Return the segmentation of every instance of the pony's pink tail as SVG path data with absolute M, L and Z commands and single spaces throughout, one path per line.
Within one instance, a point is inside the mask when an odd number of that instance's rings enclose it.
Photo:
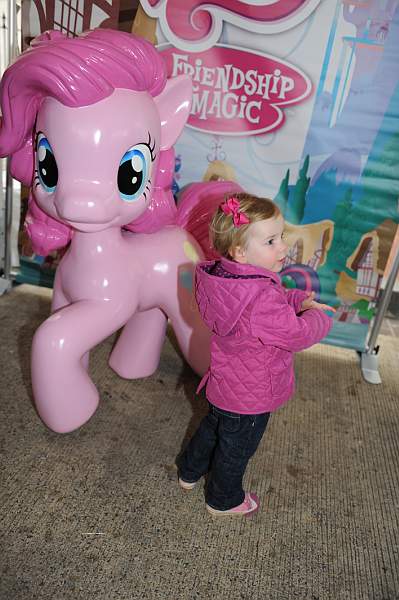
M 201 247 L 207 260 L 218 258 L 219 256 L 211 245 L 209 235 L 209 224 L 217 208 L 221 203 L 227 194 L 242 192 L 242 188 L 236 183 L 231 181 L 213 181 L 211 182 L 201 182 L 188 185 L 183 191 L 178 201 L 177 208 L 176 224 L 185 229 L 192 234 Z
M 68 226 L 54 219 L 45 213 L 38 205 L 30 193 L 28 203 L 28 209 L 25 220 L 24 227 L 31 241 L 34 253 L 41 256 L 47 256 L 50 252 L 61 248 L 67 245 L 73 237 L 73 230 Z

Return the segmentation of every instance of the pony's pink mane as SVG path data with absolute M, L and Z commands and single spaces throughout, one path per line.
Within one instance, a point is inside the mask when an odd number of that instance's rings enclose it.
M 108 97 L 118 88 L 147 92 L 156 97 L 163 89 L 166 83 L 166 69 L 162 57 L 150 43 L 143 39 L 128 33 L 104 29 L 98 29 L 82 34 L 75 38 L 68 38 L 59 31 L 49 31 L 35 38 L 30 47 L 4 73 L 0 88 L 0 101 L 2 116 L 0 124 L 0 156 L 10 156 L 10 171 L 13 176 L 27 186 L 31 186 L 34 170 L 34 155 L 33 142 L 36 117 L 45 98 L 52 97 L 69 107 L 87 106 Z M 172 194 L 165 192 L 164 162 L 170 163 L 173 152 L 160 153 L 151 204 L 136 223 L 127 226 L 131 231 L 151 232 L 174 221 L 176 209 Z M 73 232 L 68 226 L 46 215 L 30 196 L 26 227 L 35 252 L 42 254 L 63 246 L 71 239 Z
M 73 233 L 72 228 L 54 219 L 45 213 L 38 205 L 30 193 L 28 203 L 28 210 L 26 216 L 24 225 L 31 242 L 34 253 L 40 256 L 46 256 L 51 252 L 67 245 L 71 240 Z
M 156 97 L 166 85 L 166 71 L 163 59 L 153 46 L 145 40 L 128 33 L 104 29 L 98 29 L 82 34 L 75 38 L 68 38 L 59 31 L 49 31 L 34 39 L 29 50 L 21 54 L 5 72 L 1 81 L 0 98 L 2 117 L 0 133 L 0 156 L 11 156 L 11 175 L 26 185 L 31 185 L 34 167 L 33 139 L 36 116 L 45 97 L 52 97 L 69 107 L 87 106 L 108 97 L 118 88 L 147 92 Z

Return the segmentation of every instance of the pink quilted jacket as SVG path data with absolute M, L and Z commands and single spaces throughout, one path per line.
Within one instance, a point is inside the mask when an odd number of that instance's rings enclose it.
M 212 331 L 210 368 L 200 384 L 199 389 L 205 385 L 208 400 L 215 406 L 225 410 L 242 414 L 255 414 L 274 411 L 291 397 L 294 391 L 293 353 L 309 347 L 323 339 L 331 328 L 332 319 L 320 310 L 313 309 L 300 312 L 302 302 L 306 296 L 305 292 L 298 290 L 285 291 L 277 274 L 263 268 L 240 264 L 223 258 L 219 261 L 210 261 L 199 263 L 196 270 L 196 296 L 202 318 Z

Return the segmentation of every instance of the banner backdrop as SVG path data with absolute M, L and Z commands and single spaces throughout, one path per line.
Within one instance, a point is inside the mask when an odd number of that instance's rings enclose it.
M 250 192 L 275 199 L 287 219 L 287 238 L 291 248 L 282 273 L 286 286 L 312 290 L 338 309 L 330 342 L 364 351 L 371 318 L 374 314 L 383 273 L 398 223 L 399 173 L 399 0 L 323 0 L 258 1 L 220 0 L 205 3 L 198 0 L 141 0 L 135 31 L 154 41 L 165 58 L 170 75 L 189 74 L 193 79 L 194 97 L 190 119 L 176 147 L 175 189 L 197 180 L 233 179 Z

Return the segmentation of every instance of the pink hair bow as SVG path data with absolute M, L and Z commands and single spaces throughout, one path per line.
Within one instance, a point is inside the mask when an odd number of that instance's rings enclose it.
M 220 207 L 222 211 L 226 214 L 232 214 L 234 227 L 238 227 L 241 225 L 250 223 L 249 219 L 245 213 L 239 211 L 240 205 L 239 201 L 235 197 L 230 197 L 222 203 Z

